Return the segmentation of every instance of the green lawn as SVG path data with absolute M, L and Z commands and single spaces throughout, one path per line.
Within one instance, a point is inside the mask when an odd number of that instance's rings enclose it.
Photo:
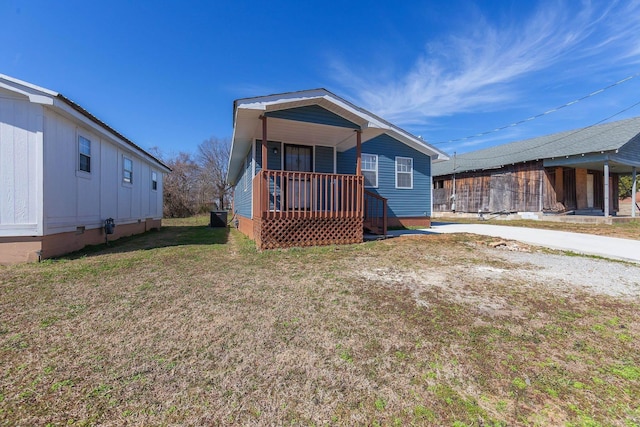
M 558 292 L 540 283 L 506 282 L 472 274 L 479 265 L 507 270 L 522 268 L 501 259 L 476 236 L 431 235 L 351 245 L 257 253 L 252 243 L 237 232 L 205 227 L 207 218 L 165 221 L 163 229 L 38 264 L 0 267 L 0 425 L 50 426 L 85 425 L 512 425 L 625 426 L 640 425 L 640 301 L 583 293 Z M 479 309 L 498 302 L 502 310 Z M 417 286 L 429 282 L 439 286 Z

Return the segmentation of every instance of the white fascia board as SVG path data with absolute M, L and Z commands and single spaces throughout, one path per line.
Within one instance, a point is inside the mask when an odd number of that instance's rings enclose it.
M 282 94 L 278 94 L 242 99 L 237 100 L 237 108 L 262 109 L 266 109 L 266 105 L 273 105 L 300 101 L 304 101 L 315 98 L 320 98 L 327 94 L 327 92 L 323 90 L 310 90 L 308 91 L 294 92 Z
M 40 92 L 44 94 L 48 95 L 52 97 L 57 97 L 58 93 L 42 87 L 32 84 L 28 82 L 17 79 L 0 73 L 0 80 L 5 80 L 12 83 L 12 87 L 21 86 L 32 90 L 36 92 Z
M 28 90 L 18 87 L 21 86 L 26 86 L 25 84 L 19 85 L 7 84 L 2 81 L 5 77 L 0 74 L 0 87 L 14 93 L 27 97 L 31 103 L 41 104 L 46 105 L 52 105 L 54 101 L 53 100 L 56 95 L 51 95 L 47 93 L 42 93 L 42 91 Z

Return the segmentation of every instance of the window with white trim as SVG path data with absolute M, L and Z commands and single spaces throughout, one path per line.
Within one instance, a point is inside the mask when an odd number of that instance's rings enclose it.
M 131 184 L 133 183 L 133 164 L 132 160 L 124 156 L 123 161 L 123 182 Z
M 79 171 L 90 173 L 91 171 L 91 141 L 83 136 L 78 136 L 78 142 L 79 164 Z
M 364 177 L 364 183 L 365 187 L 374 188 L 378 188 L 378 155 L 368 154 L 363 153 L 361 156 L 361 167 L 362 173 Z
M 152 171 L 151 174 L 151 189 L 155 191 L 156 189 L 157 191 L 157 173 L 154 171 Z
M 396 188 L 401 189 L 413 189 L 413 159 L 405 157 L 395 157 L 396 169 Z

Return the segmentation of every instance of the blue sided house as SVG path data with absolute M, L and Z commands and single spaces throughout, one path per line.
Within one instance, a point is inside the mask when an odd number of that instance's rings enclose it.
M 448 160 L 447 156 L 421 139 L 323 89 L 310 90 L 235 100 L 233 112 L 234 129 L 228 170 L 227 181 L 233 187 L 234 213 L 239 230 L 256 241 L 258 248 L 264 249 L 363 242 L 364 230 L 385 235 L 388 226 L 429 226 L 432 209 L 432 163 Z

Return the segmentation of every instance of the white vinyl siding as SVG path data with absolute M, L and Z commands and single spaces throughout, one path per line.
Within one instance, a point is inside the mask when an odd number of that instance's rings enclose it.
M 362 173 L 364 177 L 364 183 L 365 187 L 372 188 L 378 188 L 378 155 L 368 154 L 363 153 L 361 159 L 362 166 L 361 167 Z
M 413 189 L 413 159 L 406 157 L 396 157 L 395 159 L 396 169 L 396 188 L 401 189 Z

